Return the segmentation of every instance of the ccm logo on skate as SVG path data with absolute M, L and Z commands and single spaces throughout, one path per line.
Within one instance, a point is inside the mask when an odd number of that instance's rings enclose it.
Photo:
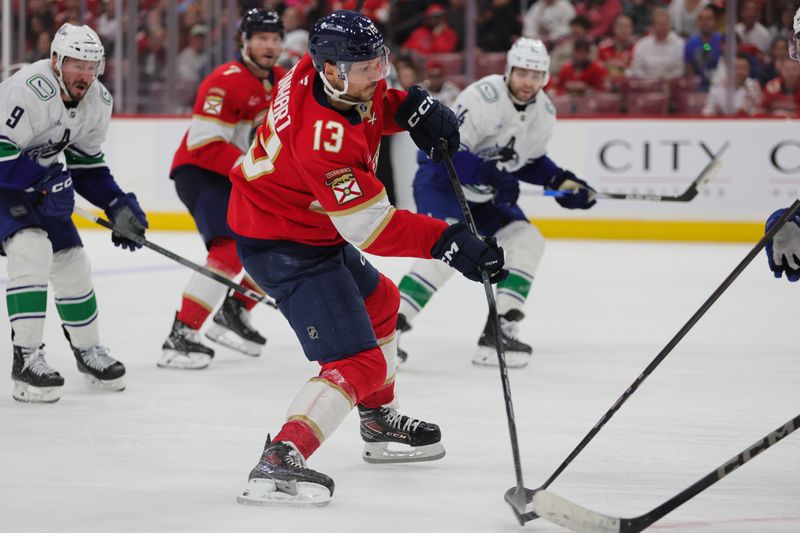
M 430 108 L 434 103 L 432 98 L 429 94 L 425 100 L 421 103 L 416 111 L 409 117 L 408 122 L 409 126 L 413 128 L 418 124 L 421 118 Z
M 455 256 L 460 250 L 457 243 L 453 242 L 451 245 L 450 249 L 444 253 L 443 261 L 449 265 Z

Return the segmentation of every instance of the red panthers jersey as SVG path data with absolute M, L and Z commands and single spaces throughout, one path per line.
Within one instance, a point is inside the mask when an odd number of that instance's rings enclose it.
M 271 98 L 274 86 L 286 72 L 282 67 L 274 66 L 268 79 L 260 80 L 241 61 L 232 61 L 216 68 L 200 85 L 194 105 L 191 124 L 174 156 L 171 171 L 182 165 L 193 165 L 227 177 L 238 158 L 249 148 L 252 131 L 262 121 Z
M 430 258 L 430 250 L 448 225 L 444 221 L 394 208 L 389 202 L 384 187 L 375 175 L 381 135 L 403 131 L 393 117 L 407 93 L 387 88 L 384 80 L 379 81 L 372 101 L 354 106 L 347 112 L 338 111 L 329 105 L 319 76 L 307 54 L 279 83 L 268 113 L 243 161 L 230 172 L 233 186 L 229 204 L 228 224 L 235 233 L 246 238 L 272 240 L 286 240 L 321 246 L 342 244 L 346 241 L 365 251 L 378 255 Z

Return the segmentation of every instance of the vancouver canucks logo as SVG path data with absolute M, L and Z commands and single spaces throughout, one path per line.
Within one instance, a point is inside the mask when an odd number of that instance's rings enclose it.
M 31 160 L 36 161 L 40 159 L 48 159 L 57 155 L 63 151 L 66 148 L 70 141 L 70 129 L 65 129 L 61 140 L 55 143 L 49 140 L 46 144 L 42 144 L 25 149 L 22 153 Z
M 503 146 L 496 144 L 495 147 L 487 149 L 481 153 L 481 157 L 485 159 L 497 161 L 504 163 L 511 162 L 512 164 L 518 162 L 519 156 L 514 147 L 516 139 L 513 135 L 508 142 Z

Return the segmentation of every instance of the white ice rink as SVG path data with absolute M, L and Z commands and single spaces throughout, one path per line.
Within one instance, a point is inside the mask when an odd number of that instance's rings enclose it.
M 357 416 L 353 413 L 312 458 L 309 465 L 335 478 L 336 491 L 330 507 L 304 510 L 239 506 L 234 500 L 259 456 L 267 431 L 276 432 L 296 391 L 317 369 L 305 359 L 284 319 L 274 310 L 259 307 L 253 321 L 269 339 L 264 356 L 254 360 L 219 347 L 211 367 L 201 371 L 162 370 L 155 365 L 189 271 L 145 249 L 133 254 L 113 248 L 106 232 L 83 232 L 93 262 L 103 341 L 128 368 L 128 388 L 123 394 L 88 391 L 77 370 L 51 301 L 45 335 L 49 361 L 66 379 L 62 400 L 53 405 L 25 405 L 11 400 L 11 347 L 5 305 L 0 322 L 5 357 L 0 369 L 0 532 L 299 532 L 337 533 L 515 532 L 521 530 L 502 497 L 514 476 L 498 370 L 472 367 L 470 359 L 487 314 L 482 288 L 456 277 L 432 301 L 403 342 L 411 357 L 397 377 L 403 412 L 441 425 L 447 455 L 442 461 L 409 465 L 373 466 L 362 461 Z M 762 253 L 551 488 L 563 496 L 603 513 L 634 517 L 655 507 L 799 413 L 800 397 L 800 285 L 773 279 Z M 510 372 L 526 486 L 539 486 L 742 258 L 750 245 L 666 244 L 550 241 L 530 297 L 522 338 L 534 345 L 534 358 L 526 369 Z M 660 521 L 652 529 L 685 532 L 800 532 L 800 434 L 794 434 Z M 199 237 L 190 234 L 150 233 L 151 240 L 197 261 L 205 256 Z M 398 282 L 410 261 L 378 258 L 374 262 Z M 561 529 L 539 519 L 523 528 L 534 533 Z

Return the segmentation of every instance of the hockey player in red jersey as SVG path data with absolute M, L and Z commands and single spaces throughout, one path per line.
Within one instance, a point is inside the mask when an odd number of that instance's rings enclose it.
M 283 25 L 277 12 L 253 8 L 245 14 L 240 24 L 241 57 L 216 68 L 200 85 L 194 107 L 192 121 L 174 157 L 170 176 L 175 182 L 177 193 L 192 215 L 208 250 L 207 267 L 231 278 L 237 276 L 242 269 L 226 219 L 230 189 L 229 172 L 248 148 L 255 128 L 262 122 L 277 82 L 285 75 L 285 70 L 275 64 L 282 50 Z M 170 333 L 162 348 L 164 352 L 157 366 L 169 368 L 197 369 L 208 367 L 215 351 L 200 342 L 198 332 L 214 308 L 223 299 L 222 304 L 206 331 L 206 337 L 248 355 L 259 356 L 266 339 L 249 323 L 249 311 L 257 302 L 195 272 L 184 290 L 181 307 L 176 316 Z M 241 283 L 252 290 L 261 291 L 246 274 Z
M 233 169 L 228 221 L 236 237 L 238 254 L 247 272 L 273 298 L 295 332 L 308 359 L 319 362 L 322 371 L 303 386 L 290 406 L 285 424 L 265 448 L 238 502 L 255 504 L 326 505 L 335 487 L 330 477 L 305 467 L 305 460 L 329 437 L 353 407 L 358 406 L 366 462 L 408 462 L 440 459 L 444 454 L 439 426 L 398 413 L 393 406 L 397 340 L 395 334 L 399 297 L 397 287 L 368 262 L 358 249 L 377 255 L 441 259 L 477 282 L 483 269 L 497 282 L 506 275 L 501 249 L 472 235 L 464 224 L 448 224 L 430 217 L 393 208 L 374 173 L 381 136 L 406 130 L 425 153 L 439 161 L 439 139 L 445 139 L 451 156 L 460 146 L 456 115 L 417 86 L 407 92 L 388 89 L 384 80 L 389 68 L 388 50 L 379 31 L 366 16 L 342 9 L 317 21 L 309 38 L 309 53 L 279 83 L 267 116 L 242 164 Z

